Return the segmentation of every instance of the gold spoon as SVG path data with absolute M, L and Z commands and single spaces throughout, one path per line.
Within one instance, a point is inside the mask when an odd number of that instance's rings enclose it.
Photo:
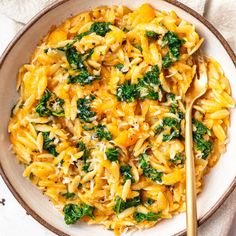
M 207 87 L 207 81 L 208 83 L 206 64 L 205 66 L 204 58 L 199 51 L 194 54 L 194 60 L 197 66 L 197 72 L 191 84 L 191 85 L 187 91 L 185 100 L 186 104 L 186 111 L 185 118 L 186 122 L 185 137 L 185 142 L 186 164 L 186 206 L 187 236 L 197 236 L 197 219 L 196 196 L 195 172 L 195 164 L 193 150 L 192 124 L 192 108 L 195 101 L 200 97 L 206 93 Z

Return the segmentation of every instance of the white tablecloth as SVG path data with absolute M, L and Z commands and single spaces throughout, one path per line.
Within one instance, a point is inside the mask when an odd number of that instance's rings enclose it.
M 19 205 L 4 183 L 0 176 L 0 235 L 3 236 L 51 236 L 55 235 L 42 226 L 30 216 L 26 214 L 25 210 Z M 0 56 L 7 45 L 14 36 L 31 18 L 33 16 L 44 7 L 56 0 L 0 0 Z M 184 3 L 206 17 L 223 34 L 230 44 L 234 51 L 236 51 L 236 0 L 180 0 Z M 199 236 L 236 236 L 236 227 L 234 217 L 236 209 L 236 189 L 211 218 L 200 227 L 199 232 Z M 3 199 L 6 201 L 1 201 Z

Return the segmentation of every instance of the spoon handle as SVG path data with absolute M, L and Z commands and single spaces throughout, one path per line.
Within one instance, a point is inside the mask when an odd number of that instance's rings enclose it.
M 186 164 L 185 169 L 186 167 L 186 206 L 187 214 L 186 212 L 187 226 L 187 235 L 190 236 L 197 236 L 197 219 L 196 198 L 196 194 L 195 173 L 195 164 L 193 151 L 193 147 L 192 126 L 192 104 L 187 104 L 186 109 L 186 118 L 185 116 L 186 122 L 185 144 L 186 160 Z

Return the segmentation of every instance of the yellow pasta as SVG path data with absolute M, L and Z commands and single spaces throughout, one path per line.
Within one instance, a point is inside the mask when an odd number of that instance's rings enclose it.
M 185 172 L 184 133 L 185 95 L 196 73 L 196 66 L 192 57 L 204 41 L 195 30 L 195 26 L 178 17 L 174 11 L 168 12 L 156 10 L 150 4 L 144 4 L 134 11 L 122 6 L 100 7 L 80 14 L 69 19 L 48 33 L 35 51 L 29 63 L 20 67 L 17 85 L 20 97 L 12 112 L 8 128 L 14 153 L 25 166 L 24 176 L 32 181 L 52 202 L 64 215 L 66 225 L 80 220 L 93 224 L 100 224 L 109 229 L 113 229 L 115 234 L 119 235 L 125 230 L 151 227 L 161 220 L 170 218 L 175 214 L 185 210 Z M 230 85 L 219 64 L 213 58 L 206 58 L 209 82 L 207 93 L 194 104 L 193 117 L 194 154 L 196 161 L 196 185 L 198 194 L 202 190 L 204 175 L 215 165 L 220 156 L 225 150 L 230 113 L 229 109 L 236 105 L 230 94 Z

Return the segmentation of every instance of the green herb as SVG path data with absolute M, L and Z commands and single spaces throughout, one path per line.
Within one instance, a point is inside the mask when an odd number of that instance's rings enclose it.
M 170 160 L 173 164 L 178 165 L 179 164 L 183 164 L 184 162 L 184 155 L 180 153 L 176 154 L 173 159 L 172 157 Z
M 197 134 L 200 135 L 204 135 L 206 134 L 210 136 L 212 135 L 211 131 L 201 122 L 193 118 L 192 121 L 192 122 L 196 129 L 196 131 L 193 131 Z
M 175 94 L 171 93 L 167 93 L 166 98 L 167 96 L 167 100 L 174 101 L 176 101 L 175 98 L 176 97 Z
M 196 149 L 200 151 L 202 151 L 202 159 L 206 159 L 212 151 L 213 149 L 213 142 L 209 140 L 205 140 L 204 136 L 206 135 L 211 136 L 211 131 L 199 121 L 195 119 L 192 120 L 194 121 L 192 121 L 195 128 L 193 132 L 193 140 L 195 143 Z
M 169 52 L 163 57 L 162 62 L 163 69 L 164 67 L 165 69 L 169 67 L 173 64 L 173 61 Z
M 176 114 L 178 117 L 178 118 L 182 120 L 184 118 L 184 114 L 179 108 L 177 100 L 175 99 L 175 95 L 171 93 L 170 93 L 166 95 L 167 99 L 170 103 L 171 104 L 170 109 L 170 113 Z
M 116 95 L 118 101 L 124 101 L 128 103 L 131 102 L 133 102 L 138 98 L 139 94 L 137 88 L 138 87 L 134 84 L 131 84 L 130 81 L 126 80 L 123 84 L 118 87 Z
M 57 50 L 61 51 L 71 54 L 75 53 L 74 48 L 73 51 L 70 51 L 70 50 L 76 42 L 81 40 L 83 37 L 88 35 L 94 32 L 95 33 L 103 37 L 111 30 L 109 27 L 112 24 L 109 22 L 94 22 L 91 26 L 89 30 L 85 32 L 83 32 L 75 36 L 73 41 L 71 43 L 67 43 L 65 46 L 56 48 L 50 48 L 52 50 Z M 75 55 L 67 55 L 71 58 L 68 60 L 72 59 L 72 64 L 74 64 L 74 60 L 77 56 Z M 47 53 L 48 53 L 49 48 L 45 49 L 44 48 L 44 52 Z M 76 57 L 73 60 L 73 58 L 74 56 Z
M 77 116 L 82 122 L 86 122 L 91 123 L 93 121 L 94 117 L 96 114 L 96 112 L 91 111 L 91 107 L 90 105 L 91 101 L 93 101 L 95 97 L 91 95 L 84 98 L 80 98 L 77 100 L 77 104 L 78 112 Z
M 109 32 L 111 31 L 110 27 L 111 23 L 109 22 L 95 22 L 91 25 L 90 32 L 94 32 L 98 35 L 102 36 L 103 37 Z
M 113 148 L 108 148 L 105 153 L 108 160 L 112 162 L 115 161 L 119 160 L 118 159 L 118 157 L 119 153 L 117 148 L 115 147 Z
M 177 47 L 177 48 L 181 46 L 182 45 L 182 41 L 178 36 L 178 35 L 171 31 L 169 31 L 163 36 L 162 43 L 163 45 L 162 46 L 168 45 L 170 47 Z
M 70 65 L 73 69 L 78 69 L 83 71 L 87 71 L 87 67 L 84 65 L 84 61 L 85 61 L 93 54 L 94 50 L 95 49 L 90 49 L 87 53 L 81 54 L 79 54 L 75 47 L 70 47 L 72 48 L 68 48 L 65 52 L 67 60 Z
M 123 64 L 119 63 L 115 65 L 115 68 L 119 70 L 120 72 L 124 66 Z
M 158 134 L 164 130 L 164 127 L 168 126 L 169 127 L 174 127 L 172 128 L 180 129 L 180 121 L 175 118 L 167 117 L 165 117 L 162 121 L 162 123 L 158 126 L 155 128 L 155 133 Z
M 155 85 L 159 85 L 160 84 L 159 77 L 160 72 L 158 66 L 159 65 L 154 65 L 150 71 L 146 72 L 143 76 L 143 80 L 147 83 Z
M 147 202 L 148 205 L 151 205 L 156 201 L 150 198 L 148 198 L 146 202 Z
M 83 186 L 80 182 L 78 185 L 78 189 L 82 189 Z
M 135 181 L 131 173 L 131 166 L 127 165 L 121 165 L 120 168 L 121 175 L 123 175 L 123 181 L 125 184 L 126 180 L 130 179 L 132 184 L 133 183 L 135 182 Z
M 93 214 L 94 207 L 90 206 L 86 204 L 73 204 L 69 203 L 71 204 L 66 204 L 63 209 L 64 215 L 64 220 L 66 224 L 73 224 L 78 220 L 85 216 L 88 216 L 92 218 L 94 217 Z
M 170 133 L 171 134 L 163 134 L 163 138 L 162 140 L 163 142 L 170 141 L 177 138 L 178 139 L 182 139 L 182 137 L 179 130 L 178 130 L 171 128 Z
M 79 75 L 73 76 L 69 76 L 68 79 L 68 83 L 71 84 L 79 83 L 82 86 L 89 85 L 87 84 L 92 84 L 92 82 L 96 80 L 100 80 L 101 79 L 100 76 L 94 75 L 89 74 L 89 72 L 85 70 L 81 70 L 83 71 L 80 71 Z
M 67 60 L 70 65 L 73 69 L 84 68 L 84 64 L 81 64 L 80 56 L 75 47 L 70 47 L 72 48 L 67 49 L 65 52 Z
M 82 170 L 87 173 L 88 171 L 89 173 L 90 162 L 85 162 L 83 166 L 82 165 Z
M 159 36 L 156 32 L 152 31 L 146 31 L 146 32 L 145 36 L 151 39 L 157 40 Z
M 143 50 L 142 48 L 141 45 L 135 45 L 135 49 L 136 47 L 141 53 Z
M 70 43 L 68 43 L 64 46 L 56 48 L 51 48 L 51 50 L 58 50 L 64 52 L 71 48 L 77 40 L 74 40 Z
M 152 212 L 148 212 L 147 214 L 139 212 L 135 212 L 134 215 L 134 219 L 139 223 L 145 220 L 148 221 L 157 221 L 160 217 L 161 219 L 161 212 L 156 213 Z
M 82 159 L 86 162 L 89 157 L 90 154 L 85 145 L 84 142 L 80 141 L 79 141 L 76 146 L 78 148 L 79 148 L 80 151 L 83 151 Z
M 183 40 L 180 39 L 177 34 L 174 33 L 170 31 L 168 31 L 163 37 L 162 41 L 163 45 L 163 46 L 168 45 L 169 47 L 169 51 L 163 58 L 163 68 L 167 68 L 172 64 L 179 59 L 180 53 L 180 48 L 183 43 Z
M 90 131 L 94 129 L 94 127 L 93 126 L 83 125 L 82 128 L 86 131 Z
M 65 194 L 61 195 L 67 199 L 72 199 L 76 196 L 75 193 L 66 192 L 68 193 L 63 193 Z
M 160 82 L 159 79 L 159 69 L 157 65 L 154 65 L 151 70 L 147 72 L 144 74 L 142 79 L 139 79 L 139 81 L 137 87 L 141 99 L 146 99 L 157 100 L 159 97 L 159 93 L 158 95 Z
M 140 205 L 141 203 L 140 195 L 136 197 L 131 199 L 127 199 L 126 202 L 121 199 L 120 197 L 116 197 L 115 201 L 115 205 L 113 209 L 117 214 L 118 214 L 131 207 Z
M 159 171 L 158 171 L 151 166 L 148 162 L 148 155 L 144 153 L 140 155 L 139 156 L 139 162 L 140 166 L 143 171 L 143 175 L 148 178 L 152 179 L 154 181 L 162 182 L 162 177 L 163 173 Z
M 87 172 L 89 171 L 90 163 L 88 162 L 87 161 L 89 157 L 90 153 L 88 149 L 86 147 L 84 143 L 84 142 L 81 141 L 77 143 L 76 147 L 79 148 L 80 151 L 83 151 L 83 154 L 81 158 L 83 159 L 84 164 L 82 168 L 83 171 Z
M 98 35 L 102 36 L 103 37 L 109 32 L 111 31 L 110 27 L 111 23 L 109 22 L 94 22 L 91 26 L 89 30 L 85 32 L 78 34 L 75 38 L 77 41 L 82 39 L 83 37 L 88 35 L 94 32 L 95 33 Z
M 76 36 L 75 37 L 76 40 L 80 41 L 83 37 L 88 35 L 92 33 L 91 31 L 88 31 L 81 33 Z
M 100 124 L 96 126 L 95 127 L 95 133 L 99 141 L 102 141 L 100 140 L 105 139 L 109 141 L 112 139 L 112 135 L 111 134 L 107 129 L 105 125 Z
M 166 126 L 171 127 L 175 127 L 176 129 L 180 129 L 180 121 L 175 118 L 167 117 L 166 116 L 163 120 L 163 125 Z
M 41 116 L 55 116 L 59 117 L 64 116 L 64 111 L 63 107 L 64 101 L 63 99 L 57 98 L 55 94 L 50 92 L 49 90 L 46 90 L 44 95 L 37 105 L 35 109 L 37 113 Z
M 56 150 L 56 145 L 54 144 L 54 140 L 56 139 L 52 138 L 54 139 L 50 139 L 49 134 L 50 136 L 50 132 L 42 132 L 43 138 L 44 140 L 43 145 L 43 149 L 47 151 L 51 154 L 56 157 L 58 154 Z
M 181 134 L 180 120 L 179 120 L 175 118 L 165 117 L 160 125 L 155 128 L 155 134 L 159 134 L 163 131 L 164 131 L 166 127 L 170 127 L 170 131 L 169 134 L 163 134 L 163 135 L 162 142 L 169 141 L 176 138 L 181 139 L 183 138 Z

